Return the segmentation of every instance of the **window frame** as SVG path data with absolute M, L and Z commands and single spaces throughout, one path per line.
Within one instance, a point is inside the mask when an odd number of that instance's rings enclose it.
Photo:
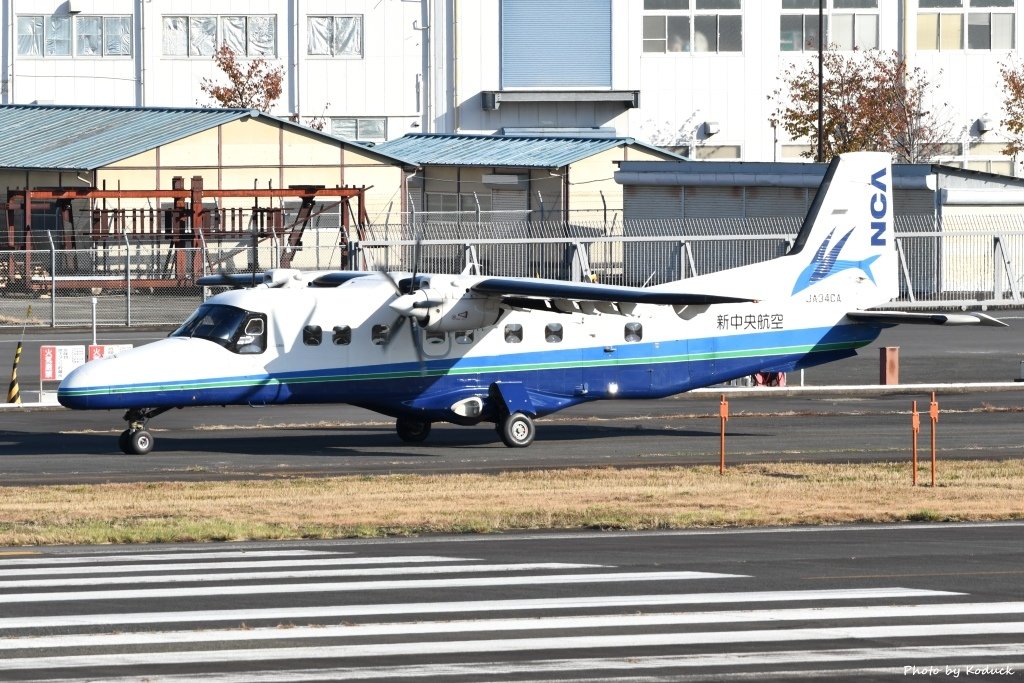
M 669 8 L 656 6 L 671 4 L 654 0 L 644 0 L 642 19 L 642 55 L 646 57 L 660 55 L 668 57 L 682 55 L 741 55 L 744 51 L 743 18 L 743 0 L 693 0 L 677 3 L 686 7 Z M 715 42 L 714 49 L 698 49 L 699 23 L 706 23 L 708 18 L 714 18 L 715 32 Z M 734 49 L 722 49 L 723 37 L 723 18 L 731 23 L 735 19 L 738 23 L 738 47 Z M 682 49 L 674 50 L 668 48 L 671 38 L 679 35 L 678 26 L 686 25 L 687 37 L 683 39 Z M 648 29 L 653 27 L 656 22 L 648 20 L 660 18 L 664 30 L 660 37 L 648 36 Z M 734 1 L 738 5 L 732 8 L 700 6 L 701 3 L 714 4 L 728 3 Z M 659 41 L 663 42 L 663 49 L 647 49 Z M 677 31 L 670 34 L 670 23 L 677 23 Z
M 97 13 L 69 15 L 27 13 L 15 15 L 13 31 L 15 35 L 14 57 L 20 59 L 132 59 L 135 55 L 136 34 L 133 14 Z M 115 51 L 108 50 L 108 40 L 110 25 L 114 20 L 127 26 L 128 30 L 127 51 Z M 22 32 L 23 20 L 29 21 L 38 20 L 41 24 L 41 35 Z M 87 20 L 98 20 L 98 34 L 85 33 L 78 28 Z M 94 36 L 99 49 L 93 53 L 83 52 L 83 40 Z M 39 52 L 21 50 L 23 39 L 29 39 L 31 45 L 39 44 L 40 48 Z M 55 40 L 66 45 L 66 52 L 50 52 L 49 47 Z M 58 20 L 66 27 L 66 31 L 53 37 L 54 20 Z
M 331 135 L 349 140 L 368 142 L 382 142 L 387 141 L 388 117 L 384 116 L 378 117 L 367 116 L 347 117 L 342 116 L 340 117 L 333 116 L 329 118 Z M 380 122 L 382 132 L 380 136 L 361 136 L 361 124 L 372 123 Z M 345 135 L 335 131 L 335 126 L 341 124 L 341 122 L 352 122 L 356 133 L 354 137 Z
M 305 53 L 306 58 L 321 59 L 363 59 L 365 55 L 365 18 L 363 14 L 306 14 Z M 335 47 L 334 32 L 340 19 L 350 19 L 356 21 L 358 29 L 358 53 L 335 53 Z M 318 19 L 331 19 L 331 28 L 332 34 L 328 44 L 329 52 L 311 52 L 312 44 L 310 40 L 311 28 L 311 21 Z
M 874 0 L 874 7 L 835 7 L 836 0 L 826 0 L 823 29 L 825 37 L 825 45 L 831 48 L 838 45 L 835 36 L 837 22 L 832 19 L 850 18 L 851 35 L 849 44 L 853 47 L 837 47 L 838 51 L 848 52 L 856 50 L 878 49 L 880 44 L 881 9 L 879 0 Z M 816 0 L 815 7 L 785 8 L 781 9 L 779 26 L 780 52 L 816 52 L 818 48 L 817 42 L 811 44 L 807 38 L 807 27 L 812 24 L 816 32 L 818 15 Z M 783 22 L 786 17 L 802 17 L 801 47 L 797 48 L 783 49 Z M 861 44 L 858 39 L 862 22 L 873 18 L 874 41 L 872 45 Z
M 278 59 L 279 41 L 278 14 L 244 14 L 236 13 L 214 14 L 187 14 L 169 13 L 161 15 L 161 59 L 211 59 L 221 45 L 225 43 L 223 26 L 226 19 L 241 17 L 245 19 L 246 49 L 245 53 L 235 52 L 240 59 L 258 59 L 273 60 Z M 264 17 L 272 19 L 274 35 L 272 53 L 250 52 L 250 19 Z M 214 36 L 210 53 L 193 51 L 193 20 L 213 20 Z M 167 20 L 184 19 L 185 27 L 184 54 L 166 52 L 166 43 Z
M 922 6 L 920 1 L 916 12 L 917 32 L 915 47 L 918 51 L 925 52 L 973 51 L 978 52 L 1011 51 L 1016 49 L 1015 25 L 1018 6 L 1016 0 L 1002 0 L 1011 4 L 998 4 L 1001 0 L 947 0 L 958 3 L 954 6 L 941 6 L 943 2 L 936 2 L 934 6 Z M 971 45 L 978 32 L 972 30 L 972 26 L 979 26 L 971 20 L 980 17 L 987 18 L 985 34 L 987 44 L 983 46 Z M 1005 37 L 1009 39 L 1010 45 L 993 46 L 997 37 L 1004 38 L 997 30 L 999 27 L 994 17 L 1000 17 L 1009 24 Z M 957 25 L 959 38 L 959 47 L 943 47 L 944 32 L 952 29 Z M 923 24 L 926 18 L 934 17 L 934 36 L 930 37 L 927 46 L 922 46 Z

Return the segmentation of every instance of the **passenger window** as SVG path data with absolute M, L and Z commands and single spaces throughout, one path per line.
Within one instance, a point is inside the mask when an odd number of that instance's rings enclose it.
M 337 326 L 333 327 L 332 342 L 335 345 L 349 345 L 351 342 L 351 330 L 350 326 L 345 325 L 343 326 Z
M 552 323 L 545 326 L 545 338 L 547 342 L 558 343 L 562 341 L 563 337 L 563 329 L 561 324 L 557 323 Z
M 523 329 L 522 325 L 516 324 L 509 324 L 505 326 L 505 343 L 521 343 L 523 339 Z
M 371 336 L 372 343 L 376 345 L 383 345 L 387 343 L 390 332 L 390 326 L 386 324 L 377 324 L 372 327 Z
M 637 342 L 642 340 L 643 332 L 641 323 L 633 322 L 626 324 L 624 330 L 624 339 L 628 342 Z
M 316 346 L 321 344 L 322 338 L 322 330 L 320 326 L 314 325 L 308 325 L 303 328 L 303 343 L 308 346 Z
M 456 343 L 461 344 L 472 344 L 474 339 L 474 334 L 471 330 L 469 331 L 460 331 L 455 333 L 455 339 Z

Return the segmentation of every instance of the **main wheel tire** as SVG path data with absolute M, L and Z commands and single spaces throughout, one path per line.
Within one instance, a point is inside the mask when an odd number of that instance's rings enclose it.
M 521 448 L 529 446 L 533 442 L 536 431 L 534 423 L 529 416 L 517 412 L 509 415 L 501 421 L 499 433 L 504 444 L 511 448 Z
M 428 437 L 431 430 L 431 422 L 403 418 L 399 418 L 396 422 L 396 432 L 401 440 L 408 443 L 417 443 L 422 442 Z
M 139 430 L 131 433 L 129 439 L 130 453 L 137 455 L 145 455 L 152 451 L 154 444 L 154 440 L 151 434 L 147 431 L 143 430 Z
M 118 445 L 123 454 L 132 454 L 131 445 L 131 431 L 127 429 L 121 433 L 118 438 Z

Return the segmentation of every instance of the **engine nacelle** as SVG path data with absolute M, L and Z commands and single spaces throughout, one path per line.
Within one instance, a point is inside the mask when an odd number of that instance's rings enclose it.
M 500 310 L 495 301 L 487 296 L 474 296 L 468 293 L 457 298 L 450 296 L 436 296 L 434 292 L 428 291 L 428 300 L 435 305 L 424 309 L 428 316 L 421 320 L 421 326 L 430 331 L 449 332 L 478 329 L 494 324 L 500 315 Z

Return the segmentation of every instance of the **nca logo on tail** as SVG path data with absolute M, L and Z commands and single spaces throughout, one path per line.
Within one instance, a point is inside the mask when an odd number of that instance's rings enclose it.
M 874 231 L 871 237 L 871 246 L 886 246 L 886 240 L 885 236 L 886 224 L 885 219 L 888 213 L 886 194 L 887 188 L 881 179 L 885 178 L 887 171 L 884 167 L 873 174 L 871 185 L 880 191 L 873 195 L 870 202 L 870 212 L 873 219 L 871 226 Z

